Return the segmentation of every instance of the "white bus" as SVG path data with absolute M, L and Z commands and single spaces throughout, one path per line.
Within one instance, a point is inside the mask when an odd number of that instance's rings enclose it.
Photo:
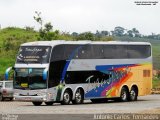
M 41 105 L 44 101 L 46 105 L 51 105 L 56 102 L 60 102 L 62 104 L 70 104 L 71 101 L 74 104 L 81 104 L 84 100 L 89 99 L 93 102 L 105 102 L 109 98 L 118 98 L 122 101 L 132 101 L 137 100 L 137 96 L 150 94 L 152 85 L 152 63 L 151 44 L 146 42 L 120 42 L 116 41 L 104 42 L 80 41 L 68 41 L 59 40 L 55 41 L 41 41 L 25 43 L 21 45 L 17 57 L 15 65 L 13 68 L 14 72 L 14 99 L 18 101 L 28 101 L 33 102 L 34 105 Z M 10 69 L 12 68 L 6 69 L 6 80 Z

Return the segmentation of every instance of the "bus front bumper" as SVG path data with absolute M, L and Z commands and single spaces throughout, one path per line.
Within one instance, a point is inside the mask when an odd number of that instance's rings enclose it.
M 14 94 L 14 100 L 17 101 L 26 101 L 30 102 L 34 101 L 41 102 L 47 102 L 48 101 L 46 96 L 15 96 Z

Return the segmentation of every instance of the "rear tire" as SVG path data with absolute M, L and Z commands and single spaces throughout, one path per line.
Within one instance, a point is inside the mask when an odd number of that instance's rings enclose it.
M 53 105 L 54 102 L 45 102 L 46 105 L 49 106 Z
M 132 87 L 134 88 L 131 88 L 130 95 L 130 99 L 128 100 L 133 101 L 137 101 L 138 92 L 136 88 Z
M 31 102 L 34 104 L 32 105 L 39 106 L 43 103 L 41 102 Z
M 77 89 L 76 93 L 75 94 L 75 100 L 72 101 L 73 104 L 82 104 L 84 100 L 84 95 L 81 89 Z
M 71 92 L 69 90 L 65 90 L 64 94 L 63 95 L 63 99 L 61 103 L 62 105 L 66 105 L 70 104 L 71 98 Z
M 120 100 L 120 101 L 125 102 L 127 102 L 129 99 L 129 90 L 128 92 L 127 88 L 123 87 L 121 91 Z

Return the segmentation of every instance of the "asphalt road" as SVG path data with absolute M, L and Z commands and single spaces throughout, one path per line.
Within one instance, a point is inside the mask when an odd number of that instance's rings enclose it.
M 22 120 L 29 120 L 33 118 L 35 119 L 33 120 L 44 120 L 44 118 L 47 120 L 53 119 L 53 114 L 55 115 L 54 118 L 57 120 L 60 118 L 65 120 L 69 118 L 70 120 L 74 119 L 73 120 L 77 119 L 78 120 L 82 120 L 89 119 L 87 120 L 93 119 L 94 116 L 92 115 L 97 114 L 113 114 L 117 113 L 124 114 L 131 113 L 146 114 L 160 114 L 160 100 L 160 95 L 147 95 L 149 96 L 138 97 L 138 101 L 132 102 L 121 102 L 109 101 L 106 103 L 100 103 L 94 104 L 90 101 L 88 100 L 83 103 L 85 104 L 77 105 L 62 105 L 57 103 L 51 106 L 47 106 L 44 104 L 41 106 L 33 106 L 31 102 L 6 101 L 0 102 L 0 116 L 0 120 L 1 120 L 2 116 L 7 116 L 7 114 L 19 115 L 20 114 L 26 114 L 24 115 L 20 115 L 19 118 L 20 119 L 13 119 L 16 120 L 21 120 L 20 118 L 24 118 Z M 160 115 L 159 116 L 158 120 L 160 117 Z M 76 115 L 77 113 L 78 115 L 78 116 Z M 90 114 L 90 116 L 87 115 Z M 27 115 L 27 117 L 24 116 Z M 2 119 L 2 120 L 6 120 L 4 119 Z M 59 114 L 64 114 L 62 115 Z
M 86 114 L 105 113 L 159 113 L 160 115 L 160 95 L 147 95 L 149 96 L 138 97 L 138 101 L 132 102 L 121 102 L 109 101 L 106 103 L 100 103 L 94 104 L 90 101 L 88 100 L 83 103 L 85 104 L 77 105 L 63 105 L 56 103 L 55 104 L 51 106 L 47 106 L 44 104 L 41 106 L 33 106 L 31 102 L 21 102 L 15 101 L 9 102 L 11 101 L 6 101 L 0 102 L 0 113 L 7 114 Z

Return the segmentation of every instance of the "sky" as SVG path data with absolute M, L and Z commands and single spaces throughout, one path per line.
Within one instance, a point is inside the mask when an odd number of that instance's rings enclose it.
M 123 27 L 127 29 L 137 28 L 141 33 L 146 35 L 151 33 L 160 34 L 160 0 L 155 0 L 159 2 L 157 5 L 145 6 L 137 6 L 134 2 L 139 0 L 0 0 L 0 24 L 2 29 L 9 26 L 23 27 L 30 26 L 38 30 L 39 26 L 32 17 L 35 15 L 35 11 L 38 11 L 42 13 L 41 15 L 45 23 L 50 21 L 52 24 L 54 29 L 59 29 L 57 30 L 73 33 L 71 32 L 76 32 L 80 33 L 83 32 L 90 31 L 95 33 L 97 29 L 98 31 L 106 30 L 111 31 L 117 26 Z

